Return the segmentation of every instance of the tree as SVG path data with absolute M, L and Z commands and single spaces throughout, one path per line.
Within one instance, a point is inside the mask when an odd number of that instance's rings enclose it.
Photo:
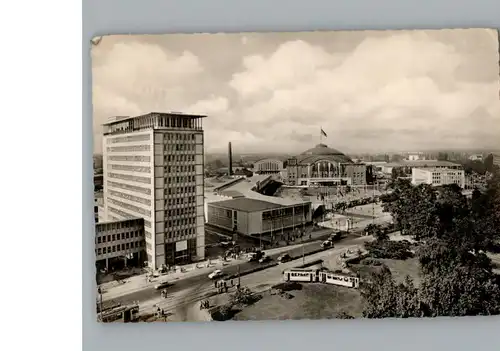
M 483 162 L 485 171 L 488 172 L 493 173 L 495 168 L 494 166 L 493 159 L 493 154 L 490 153 L 484 160 Z
M 444 152 L 439 152 L 438 155 L 438 160 L 441 161 L 448 161 L 449 155 L 448 157 L 448 153 Z
M 401 182 L 395 182 L 393 201 L 384 203 L 384 207 L 404 229 L 402 233 L 414 236 L 417 240 L 421 240 L 417 255 L 420 266 L 422 282 L 418 288 L 414 288 L 412 280 L 408 280 L 401 284 L 396 284 L 387 270 L 383 270 L 371 278 L 362 294 L 366 303 L 364 315 L 370 318 L 415 316 L 451 316 L 488 315 L 500 313 L 500 277 L 493 273 L 491 261 L 484 252 L 499 238 L 500 218 L 500 175 L 495 174 L 488 182 L 486 191 L 482 193 L 475 189 L 470 200 L 461 194 L 461 189 L 455 185 L 448 185 L 435 189 L 425 186 L 413 187 Z M 370 247 L 377 254 L 385 254 L 374 241 Z
M 365 301 L 363 313 L 363 317 L 370 318 L 402 318 L 417 317 L 421 316 L 418 300 L 417 290 L 410 278 L 406 278 L 404 283 L 397 284 L 393 278 L 391 272 L 387 266 L 382 265 L 378 270 L 370 274 L 361 287 L 361 295 Z
M 500 313 L 500 288 L 493 274 L 489 271 L 476 265 L 469 266 L 461 265 L 457 265 L 453 267 L 448 267 L 444 270 L 436 271 L 424 275 L 420 290 L 420 297 L 422 304 L 426 306 L 427 316 L 431 317 L 442 316 L 462 316 L 485 315 L 492 315 Z

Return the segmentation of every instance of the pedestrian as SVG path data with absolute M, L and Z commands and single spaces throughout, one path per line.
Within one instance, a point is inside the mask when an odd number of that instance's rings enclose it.
M 218 284 L 217 283 L 219 282 L 215 281 L 214 282 L 214 286 L 216 289 Z
M 231 286 L 234 286 L 234 282 L 232 278 L 231 281 Z

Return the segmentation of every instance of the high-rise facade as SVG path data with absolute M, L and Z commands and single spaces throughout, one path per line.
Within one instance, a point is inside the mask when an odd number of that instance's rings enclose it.
M 150 113 L 145 115 L 134 117 L 117 117 L 104 124 L 103 149 L 104 197 L 104 215 L 107 220 L 120 220 L 139 217 L 144 219 L 145 242 L 148 265 L 153 269 L 157 269 L 164 264 L 169 265 L 182 264 L 204 258 L 204 140 L 202 120 L 205 116 L 176 113 Z

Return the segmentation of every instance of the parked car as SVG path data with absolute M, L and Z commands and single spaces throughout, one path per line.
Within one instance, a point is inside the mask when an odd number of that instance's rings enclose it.
M 284 263 L 292 260 L 291 256 L 287 253 L 283 253 L 285 254 L 281 254 L 277 259 L 278 262 L 280 263 Z
M 271 261 L 273 259 L 269 256 L 265 256 L 259 259 L 259 263 L 266 263 Z
M 208 278 L 211 279 L 215 279 L 223 276 L 224 275 L 222 271 L 220 270 L 216 270 L 214 271 L 208 275 Z
M 169 286 L 169 283 L 166 281 L 155 285 L 155 289 L 158 290 L 165 288 Z

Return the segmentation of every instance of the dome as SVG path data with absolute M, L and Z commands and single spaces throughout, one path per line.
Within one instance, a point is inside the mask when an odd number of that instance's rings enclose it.
M 300 163 L 308 163 L 306 164 L 314 163 L 320 160 L 324 160 L 333 161 L 337 163 L 353 163 L 353 161 L 347 156 L 338 150 L 330 148 L 324 144 L 319 144 L 312 148 L 307 150 L 300 154 L 297 158 Z
M 307 150 L 302 153 L 301 155 L 340 155 L 345 156 L 343 153 L 335 149 L 329 148 L 327 145 L 323 144 L 319 144 L 312 148 Z

